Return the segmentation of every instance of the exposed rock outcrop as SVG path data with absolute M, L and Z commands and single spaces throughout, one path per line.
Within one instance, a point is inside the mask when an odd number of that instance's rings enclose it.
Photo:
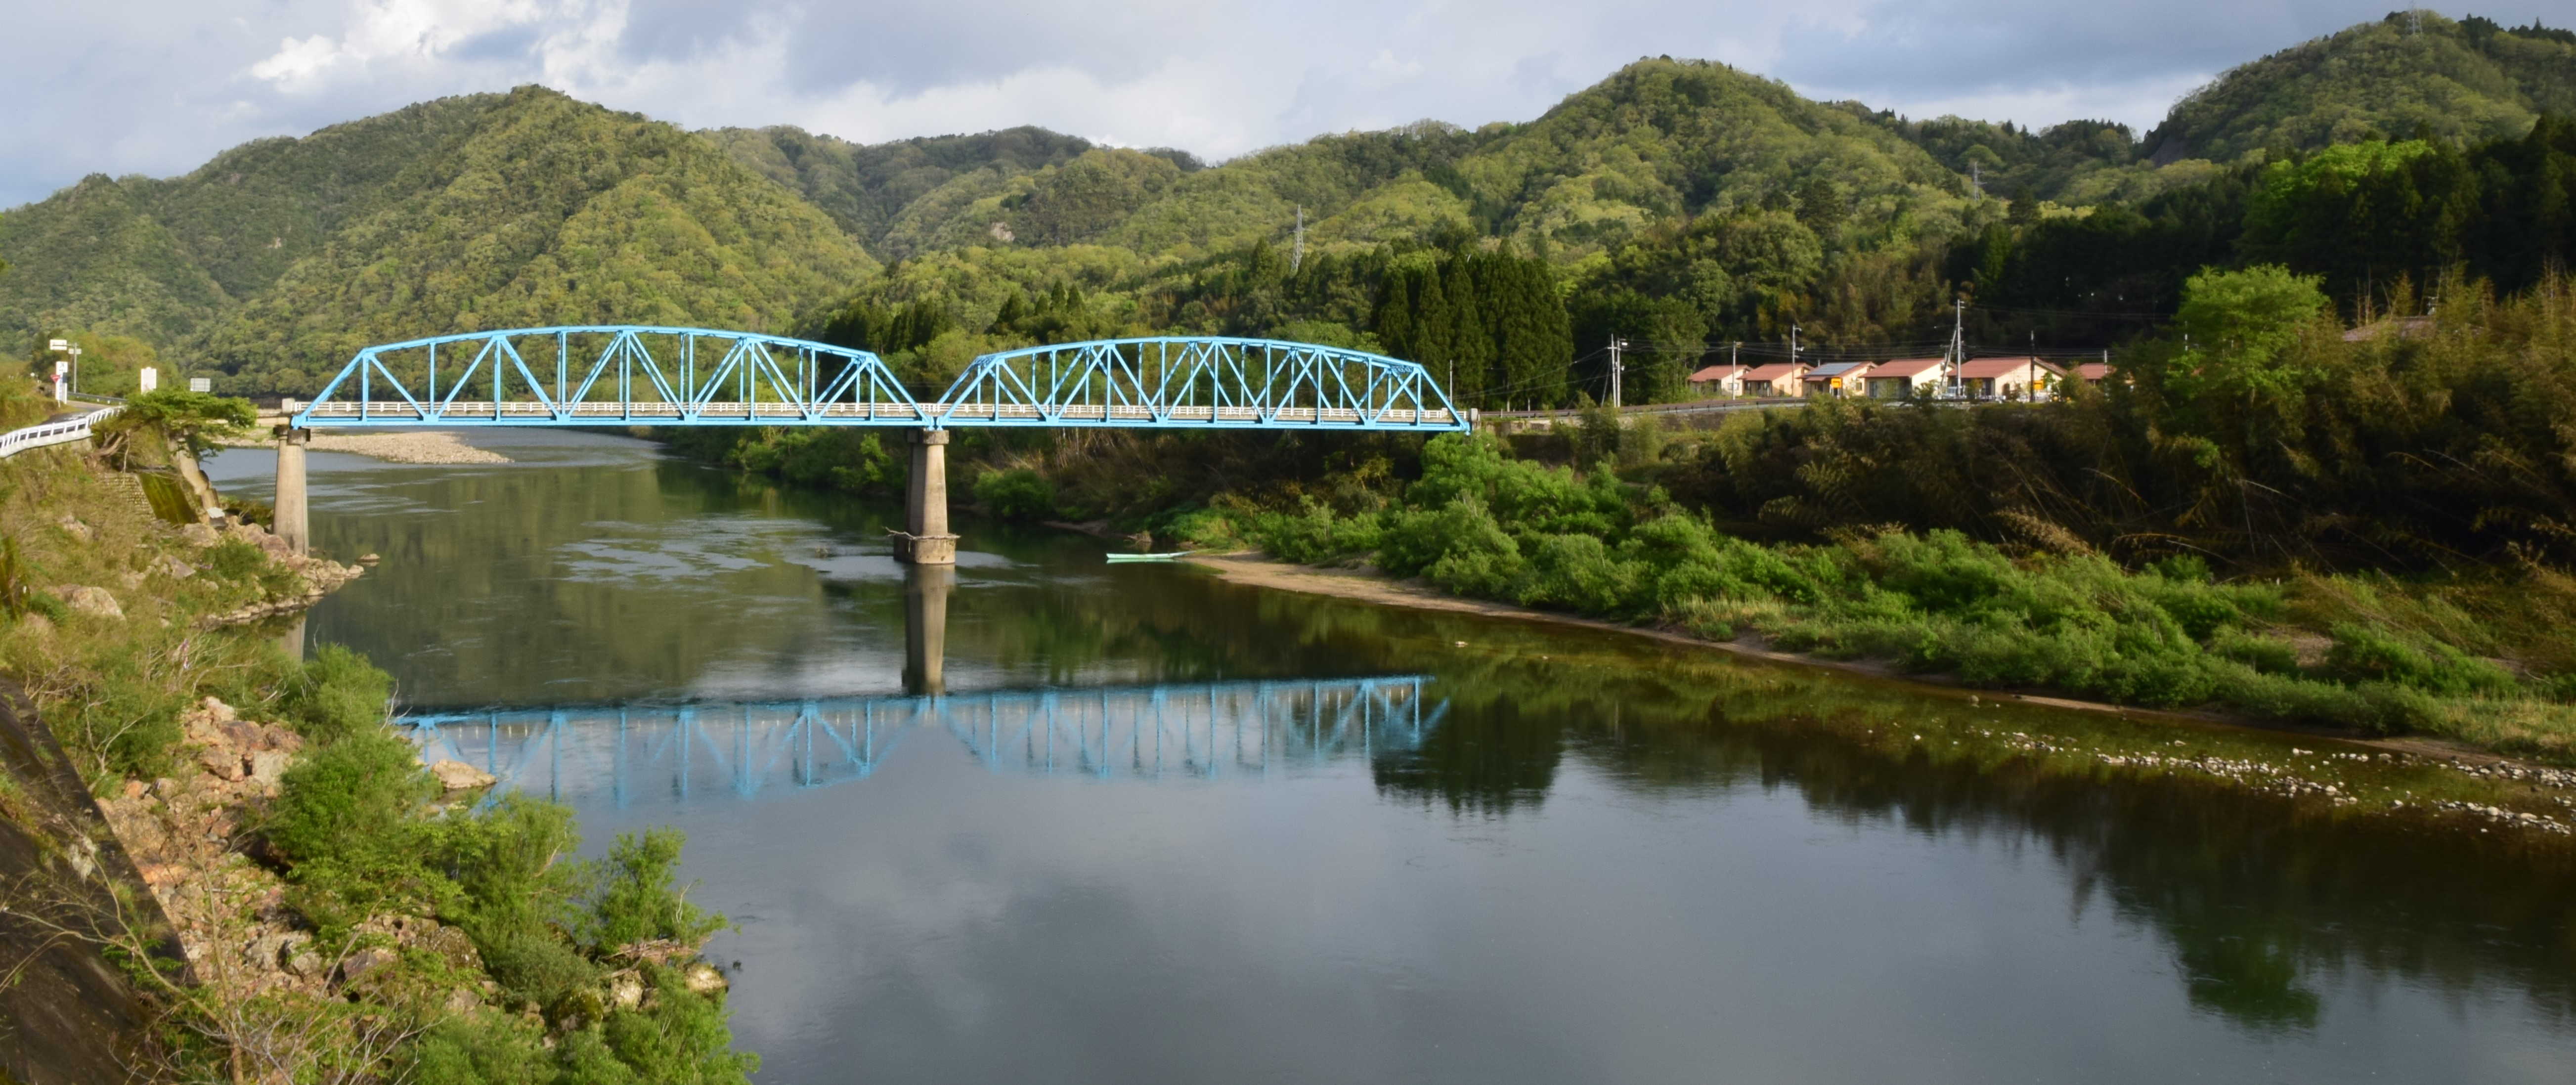
M 439 780 L 444 790 L 452 792 L 488 787 L 497 782 L 497 777 L 463 762 L 450 759 L 443 759 L 428 765 L 428 771 Z
M 202 525 L 190 525 L 191 530 L 183 530 L 182 537 L 196 546 L 211 547 L 224 540 L 242 541 L 258 547 L 299 579 L 300 589 L 203 620 L 203 625 L 210 628 L 243 624 L 307 609 L 329 592 L 364 574 L 364 568 L 316 556 L 292 554 L 289 543 L 255 524 L 238 522 L 219 533 Z
M 67 585 L 56 589 L 57 596 L 74 612 L 120 621 L 125 617 L 116 597 L 106 589 L 93 586 Z
M 285 883 L 248 855 L 249 834 L 303 746 L 302 738 L 281 725 L 244 720 L 233 707 L 209 697 L 183 715 L 191 771 L 150 782 L 128 781 L 120 794 L 99 804 L 140 868 L 142 880 L 174 920 L 187 958 L 201 982 L 220 986 L 229 1000 L 275 995 L 327 997 L 347 989 L 418 980 L 419 971 L 395 968 L 414 950 L 439 957 L 448 976 L 482 976 L 481 957 L 463 931 L 422 916 L 380 915 L 358 924 L 347 936 L 326 944 L 284 903 Z M 488 991 L 481 985 L 405 993 L 405 997 L 425 997 L 461 1012 L 482 1003 Z

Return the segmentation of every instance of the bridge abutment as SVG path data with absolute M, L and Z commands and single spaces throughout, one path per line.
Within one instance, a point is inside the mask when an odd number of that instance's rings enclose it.
M 904 534 L 896 536 L 896 560 L 917 565 L 954 566 L 957 536 L 949 532 L 947 480 L 945 466 L 945 450 L 950 438 L 947 430 L 915 430 L 910 432 L 910 465 Z
M 301 556 L 309 553 L 309 525 L 307 495 L 306 447 L 310 438 L 310 430 L 281 426 L 278 431 L 277 469 L 273 508 L 273 532 L 286 544 L 292 554 Z

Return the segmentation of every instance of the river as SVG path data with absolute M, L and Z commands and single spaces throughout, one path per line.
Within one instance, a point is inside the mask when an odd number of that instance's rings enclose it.
M 735 1035 L 765 1059 L 761 1082 L 2125 1082 L 2568 1081 L 2576 1076 L 2576 866 L 2564 837 L 2381 809 L 2390 795 L 2477 794 L 2459 772 L 2321 740 L 1964 698 L 1606 633 L 1277 594 L 1180 566 L 1104 565 L 1099 540 L 969 521 L 953 581 L 897 566 L 883 538 L 894 508 L 739 479 L 620 437 L 501 430 L 471 438 L 518 463 L 411 467 L 322 452 L 311 456 L 315 545 L 383 563 L 312 611 L 305 638 L 355 646 L 398 677 L 400 700 L 452 749 L 578 808 L 590 847 L 648 825 L 684 828 L 693 898 L 738 922 L 710 951 L 732 974 Z M 2153 758 L 2294 767 L 2344 797 L 2237 786 L 2200 769 L 2135 768 Z M 264 498 L 273 459 L 245 449 L 209 465 L 219 485 Z

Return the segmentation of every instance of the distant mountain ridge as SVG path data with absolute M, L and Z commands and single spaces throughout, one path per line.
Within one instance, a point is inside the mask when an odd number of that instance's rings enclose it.
M 489 325 L 645 319 L 786 330 L 857 294 L 943 306 L 962 327 L 984 328 L 1011 298 L 1065 283 L 1120 295 L 1109 323 L 1157 328 L 1192 319 L 1136 292 L 1255 245 L 1287 246 L 1302 213 L 1306 251 L 1322 258 L 1465 235 L 1499 240 L 1578 276 L 1696 300 L 1711 327 L 1778 309 L 1787 286 L 1832 272 L 1867 287 L 1832 310 L 1853 327 L 1898 328 L 1943 294 L 1929 251 L 2000 219 L 2007 200 L 2133 204 L 2262 154 L 2419 130 L 2457 140 L 2515 134 L 2543 111 L 2576 112 L 2576 34 L 2403 13 L 2326 36 L 2234 69 L 2185 101 L 2143 142 L 2121 125 L 2077 121 L 2038 131 L 1957 118 L 1911 120 L 1856 104 L 1811 101 L 1782 83 L 1715 63 L 1655 58 L 1632 63 L 1532 120 L 1467 130 L 1436 123 L 1318 137 L 1207 167 L 1182 152 L 1124 150 L 1033 127 L 862 145 L 789 127 L 688 131 L 535 88 L 441 99 L 293 138 L 254 140 L 174 179 L 93 177 L 0 219 L 0 351 L 16 353 L 63 329 L 124 335 L 220 367 L 233 391 L 303 391 L 363 343 Z M 1618 255 L 1633 241 L 1688 228 L 1658 265 Z

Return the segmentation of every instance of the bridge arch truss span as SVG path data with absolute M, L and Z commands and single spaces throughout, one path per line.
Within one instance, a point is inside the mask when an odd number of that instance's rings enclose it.
M 922 427 L 930 418 L 887 365 L 871 352 L 779 336 L 681 327 L 632 325 L 566 325 L 437 336 L 362 348 L 294 420 L 297 427 L 684 425 L 858 425 Z
M 1328 429 L 1442 431 L 1467 429 L 1466 422 L 1427 371 L 1417 363 L 1336 347 L 1275 340 L 1225 337 L 1157 337 L 1076 342 L 1027 348 L 979 356 L 930 409 L 941 426 Z

